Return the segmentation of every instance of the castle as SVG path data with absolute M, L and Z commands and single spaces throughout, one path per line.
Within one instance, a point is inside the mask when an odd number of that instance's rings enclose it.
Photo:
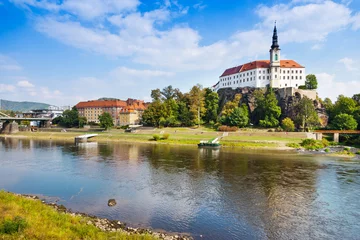
M 269 86 L 273 88 L 289 88 L 287 87 L 297 88 L 302 85 L 305 85 L 305 67 L 292 60 L 281 60 L 280 49 L 278 41 L 277 29 L 275 23 L 272 40 L 272 44 L 270 50 L 270 60 L 258 60 L 234 67 L 225 70 L 219 78 L 217 84 L 213 86 L 213 90 L 216 91 L 223 88 L 234 88 L 248 87 L 263 88 Z

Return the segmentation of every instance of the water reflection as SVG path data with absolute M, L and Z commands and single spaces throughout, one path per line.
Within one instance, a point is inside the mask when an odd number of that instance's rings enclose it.
M 353 238 L 360 232 L 360 227 L 355 223 L 360 220 L 359 211 L 360 207 L 358 186 L 360 182 L 360 167 L 358 162 L 350 161 L 340 161 L 319 156 L 303 156 L 272 152 L 249 152 L 230 150 L 199 149 L 187 146 L 133 144 L 89 143 L 77 145 L 53 141 L 21 140 L 8 138 L 0 140 L 0 187 L 12 191 L 27 193 L 35 193 L 59 197 L 61 203 L 76 210 L 137 224 L 179 232 L 191 232 L 196 238 L 201 234 L 206 239 L 301 239 L 324 238 L 328 239 Z M 108 208 L 106 204 L 108 198 L 116 198 L 118 203 L 115 208 Z

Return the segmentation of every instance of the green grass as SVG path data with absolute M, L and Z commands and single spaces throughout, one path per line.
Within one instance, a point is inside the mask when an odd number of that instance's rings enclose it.
M 122 232 L 103 232 L 94 226 L 92 225 L 87 225 L 89 218 L 85 217 L 73 216 L 64 213 L 60 213 L 51 207 L 43 204 L 40 200 L 33 200 L 11 194 L 4 191 L 0 191 L 0 239 L 116 239 L 123 240 L 127 239 L 132 240 L 149 240 L 157 238 L 147 235 L 128 235 Z
M 105 132 L 88 132 L 100 134 L 93 139 L 93 141 L 104 142 L 112 141 L 117 142 L 133 142 L 146 143 L 175 144 L 185 144 L 194 145 L 198 144 L 200 140 L 207 140 L 222 136 L 223 133 L 214 131 L 203 127 L 195 129 L 187 128 L 167 128 L 151 130 L 141 130 L 136 133 L 125 133 L 124 130 L 115 129 Z M 263 147 L 270 148 L 283 147 L 289 143 L 300 143 L 303 136 L 298 133 L 269 133 L 262 131 L 240 131 L 235 133 L 230 133 L 225 137 L 220 140 L 223 146 L 239 147 L 244 148 L 252 148 Z M 71 132 L 20 132 L 14 135 L 17 136 L 23 136 L 35 139 L 47 139 L 73 142 L 75 136 L 86 134 L 83 132 L 74 132 L 73 128 Z M 160 136 L 160 140 L 154 141 L 154 135 Z M 163 139 L 168 133 L 170 137 L 167 139 Z

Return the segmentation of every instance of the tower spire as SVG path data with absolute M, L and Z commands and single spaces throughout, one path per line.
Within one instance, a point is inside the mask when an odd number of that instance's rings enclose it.
M 277 31 L 276 24 L 276 20 L 274 26 L 272 41 L 272 44 L 271 49 L 279 48 L 278 40 Z

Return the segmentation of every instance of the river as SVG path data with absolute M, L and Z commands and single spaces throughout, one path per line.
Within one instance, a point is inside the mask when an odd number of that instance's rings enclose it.
M 317 155 L 307 155 L 288 152 L 260 151 L 248 151 L 229 149 L 213 150 L 197 148 L 193 146 L 177 146 L 146 144 L 106 143 L 90 143 L 77 146 L 71 143 L 8 138 L 0 138 L 0 189 L 20 193 L 44 195 L 58 199 L 58 203 L 77 211 L 126 222 L 131 225 L 182 233 L 189 233 L 196 239 L 360 239 L 360 161 L 348 160 Z M 111 198 L 117 199 L 117 206 L 107 207 L 107 201 Z

